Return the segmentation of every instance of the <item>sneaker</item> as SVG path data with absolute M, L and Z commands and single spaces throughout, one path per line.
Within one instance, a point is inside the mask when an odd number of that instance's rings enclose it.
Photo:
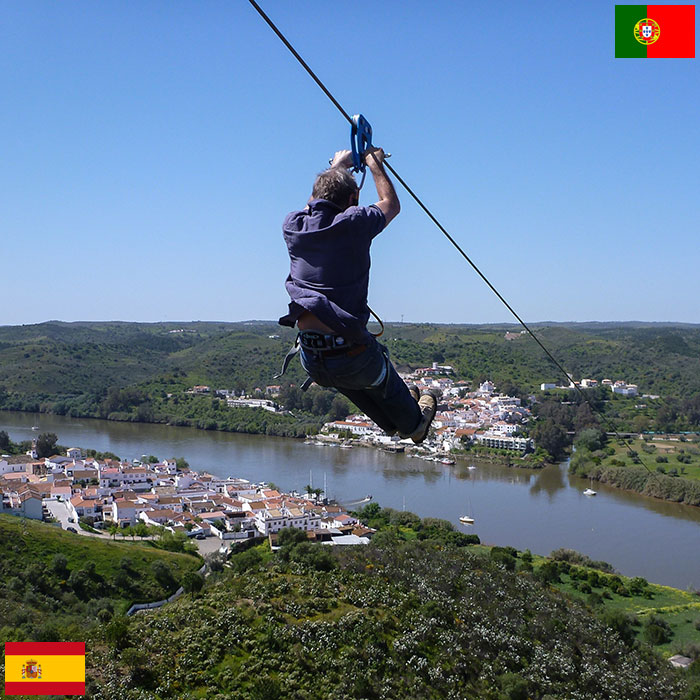
M 410 436 L 415 444 L 421 443 L 427 436 L 431 424 L 435 416 L 437 407 L 437 401 L 434 395 L 429 392 L 424 392 L 420 397 L 418 403 L 421 413 L 421 419 L 419 424 L 414 433 Z
M 420 398 L 420 393 L 417 387 L 417 386 L 412 384 L 408 388 L 410 394 L 414 399 L 418 403 Z

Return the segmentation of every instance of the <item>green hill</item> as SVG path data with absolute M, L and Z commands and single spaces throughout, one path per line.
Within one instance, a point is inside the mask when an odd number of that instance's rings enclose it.
M 0 580 L 0 641 L 87 641 L 87 696 L 96 700 L 162 699 L 321 700 L 328 698 L 474 698 L 489 700 L 638 698 L 642 688 L 644 700 L 693 700 L 697 662 L 688 673 L 672 669 L 664 657 L 693 645 L 699 633 L 684 621 L 698 615 L 696 596 L 613 574 L 606 565 L 563 550 L 555 561 L 506 548 L 474 546 L 477 538 L 456 532 L 449 522 L 369 505 L 361 515 L 380 530 L 365 547 L 326 547 L 307 543 L 304 533 L 289 530 L 280 535 L 281 551 L 272 553 L 267 543 L 233 555 L 227 565 L 215 561 L 200 593 L 189 593 L 160 609 L 125 618 L 121 615 L 132 595 L 159 598 L 171 589 L 162 583 L 165 562 L 174 584 L 200 563 L 195 557 L 161 552 L 143 544 L 105 542 L 60 531 L 50 525 L 0 516 L 1 575 Z
M 144 698 L 273 700 L 344 698 L 419 698 L 423 700 L 457 698 L 488 700 L 637 698 L 642 687 L 645 700 L 680 700 L 685 697 L 687 679 L 635 635 L 633 622 L 623 614 L 603 618 L 522 568 L 518 558 L 517 571 L 484 549 L 445 542 L 444 538 L 420 539 L 433 526 L 399 529 L 413 534 L 407 540 L 388 531 L 367 547 L 329 548 L 291 540 L 275 555 L 265 545 L 234 556 L 230 567 L 211 577 L 200 595 L 184 597 L 159 611 L 131 620 L 120 650 L 99 649 L 94 657 L 89 686 L 94 698 Z
M 202 563 L 200 557 L 157 549 L 147 542 L 114 542 L 72 533 L 46 523 L 0 514 L 0 642 L 29 640 L 38 641 L 80 640 L 85 631 L 124 613 L 133 602 L 159 600 L 175 592 L 186 572 L 198 569 Z
M 193 405 L 183 392 L 196 384 L 251 392 L 272 383 L 295 333 L 272 322 L 254 321 L 242 323 L 72 323 L 50 322 L 30 326 L 0 327 L 0 408 L 139 421 L 170 422 L 201 427 L 279 434 L 303 434 L 301 423 L 317 425 L 329 418 L 327 398 L 301 408 L 293 428 L 285 417 L 269 415 L 262 418 L 242 413 L 226 418 L 216 406 Z M 561 364 L 577 378 L 619 378 L 638 385 L 641 393 L 662 395 L 662 400 L 648 407 L 649 428 L 663 430 L 693 430 L 700 427 L 700 327 L 690 325 L 589 323 L 585 324 L 533 324 L 534 329 Z M 563 380 L 533 339 L 524 334 L 506 340 L 505 333 L 520 328 L 509 324 L 479 326 L 389 323 L 382 338 L 399 368 L 416 368 L 436 361 L 454 366 L 458 377 L 473 384 L 489 377 L 501 388 L 526 393 L 537 391 L 541 383 Z M 283 381 L 299 384 L 305 375 L 295 360 Z M 622 429 L 634 419 L 634 401 L 622 417 Z

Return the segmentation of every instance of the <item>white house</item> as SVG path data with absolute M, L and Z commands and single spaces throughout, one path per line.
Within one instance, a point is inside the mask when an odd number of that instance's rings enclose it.
M 40 494 L 28 487 L 20 487 L 18 491 L 0 492 L 0 512 L 10 515 L 21 516 L 38 520 L 43 520 L 42 498 Z

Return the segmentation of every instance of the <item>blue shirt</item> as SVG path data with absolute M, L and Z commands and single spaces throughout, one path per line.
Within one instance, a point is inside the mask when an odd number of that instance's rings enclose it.
M 291 299 L 288 314 L 279 319 L 280 324 L 293 327 L 305 310 L 311 312 L 323 323 L 352 342 L 362 342 L 367 336 L 366 325 L 370 316 L 367 303 L 370 263 L 370 247 L 372 239 L 381 232 L 386 223 L 384 214 L 375 204 L 368 207 L 353 206 L 344 210 L 328 200 L 316 199 L 310 202 L 307 209 L 290 213 L 284 220 L 283 233 L 290 257 L 290 272 L 285 284 Z

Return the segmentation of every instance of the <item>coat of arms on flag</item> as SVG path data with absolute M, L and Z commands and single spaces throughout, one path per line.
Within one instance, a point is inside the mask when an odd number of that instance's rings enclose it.
M 36 660 L 30 659 L 25 662 L 22 667 L 22 678 L 35 679 L 41 679 L 42 675 L 41 666 Z
M 644 18 L 635 24 L 634 31 L 634 35 L 637 41 L 645 45 L 650 45 L 657 41 L 660 35 L 660 27 L 658 23 L 652 19 L 648 18 Z

